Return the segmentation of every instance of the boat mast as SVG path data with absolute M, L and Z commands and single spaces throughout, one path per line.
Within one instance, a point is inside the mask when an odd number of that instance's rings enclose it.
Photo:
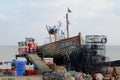
M 68 12 L 66 15 L 66 22 L 67 34 L 67 38 L 69 38 L 69 32 L 68 23 L 69 25 L 68 18 Z
M 68 7 L 68 10 L 66 14 L 66 22 L 67 34 L 67 38 L 69 38 L 69 23 L 70 25 L 68 18 L 68 14 L 72 12 L 71 11 Z

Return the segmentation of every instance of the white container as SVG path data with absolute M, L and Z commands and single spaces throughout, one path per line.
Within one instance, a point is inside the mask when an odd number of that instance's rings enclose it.
M 34 70 L 34 65 L 25 65 L 27 71 L 28 70 Z
M 3 65 L 1 65 L 1 68 L 4 69 L 12 69 L 12 67 L 11 63 L 3 63 Z

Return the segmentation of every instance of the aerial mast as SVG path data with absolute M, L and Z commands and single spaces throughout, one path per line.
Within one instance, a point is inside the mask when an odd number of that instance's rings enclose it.
M 68 7 L 68 10 L 66 14 L 66 22 L 67 34 L 67 38 L 69 38 L 69 23 L 70 25 L 68 18 L 68 14 L 72 12 L 71 11 Z

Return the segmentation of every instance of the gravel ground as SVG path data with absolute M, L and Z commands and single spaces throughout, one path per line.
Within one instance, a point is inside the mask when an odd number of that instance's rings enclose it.
M 6 76 L 4 77 L 0 77 L 0 80 L 42 80 L 42 76 L 12 76 L 8 77 L 10 76 Z

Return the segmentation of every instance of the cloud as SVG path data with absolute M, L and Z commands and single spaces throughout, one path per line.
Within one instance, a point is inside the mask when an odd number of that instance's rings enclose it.
M 92 17 L 96 17 L 102 13 L 100 12 L 106 11 L 110 11 L 116 8 L 117 4 L 114 3 L 116 2 L 111 2 L 108 0 L 59 0 L 61 1 L 57 0 L 51 0 L 49 1 L 44 1 L 40 2 L 40 1 L 37 2 L 33 1 L 20 4 L 21 6 L 25 8 L 38 9 L 43 11 L 44 8 L 44 11 L 50 11 L 52 9 L 58 10 L 57 13 L 61 13 L 60 9 L 67 9 L 65 8 L 69 7 L 74 10 L 76 10 L 76 12 L 81 13 L 82 13 L 81 16 L 83 15 L 86 19 L 88 17 L 89 19 L 91 15 L 91 19 Z M 85 16 L 86 14 L 86 18 Z M 45 10 L 46 9 L 48 10 Z
M 55 7 L 63 8 L 64 7 L 65 8 L 71 6 L 73 7 L 76 6 L 80 5 L 78 6 L 86 5 L 86 1 L 82 0 L 51 0 L 49 1 L 41 1 L 43 2 L 39 1 L 37 2 L 33 1 L 19 4 L 19 6 L 24 7 L 31 8 L 35 8 L 33 9 L 38 8 L 44 8 L 42 7 L 46 8 L 44 7 L 48 8 L 50 7 L 57 8 Z
M 72 2 L 74 6 L 75 5 L 77 6 L 72 8 L 74 9 L 72 10 L 77 11 L 74 13 L 77 13 L 73 15 L 75 19 L 76 18 L 89 19 L 99 19 L 110 20 L 114 21 L 112 20 L 118 20 L 119 18 L 118 14 L 117 16 L 115 10 L 118 10 L 118 6 L 120 5 L 115 2 L 113 2 L 109 0 L 74 0 L 77 2 Z
M 10 15 L 0 14 L 0 21 L 11 21 L 15 19 L 15 16 Z
M 71 25 L 76 26 L 76 27 L 78 31 L 74 30 L 73 33 L 73 35 L 80 31 L 84 32 L 88 34 L 90 31 L 95 33 L 101 33 L 101 31 L 107 32 L 106 33 L 112 32 L 115 33 L 111 30 L 115 30 L 113 28 L 113 26 L 119 26 L 118 22 L 120 21 L 119 10 L 119 4 L 114 1 L 110 0 L 29 0 L 25 1 L 23 0 L 19 2 L 17 1 L 16 0 L 17 5 L 15 4 L 10 4 L 5 6 L 7 7 L 3 10 L 2 8 L 0 9 L 4 11 L 1 13 L 6 13 L 4 12 L 9 11 L 5 14 L 0 14 L 0 21 L 7 21 L 7 25 L 3 23 L 4 26 L 8 26 L 11 28 L 10 26 L 15 27 L 17 33 L 18 32 L 19 32 L 19 35 L 23 34 L 22 35 L 21 37 L 28 35 L 36 36 L 36 38 L 40 36 L 37 35 L 43 35 L 41 41 L 46 36 L 48 36 L 45 26 L 47 24 L 51 24 L 49 25 L 56 24 L 57 20 L 60 20 L 64 22 L 65 24 L 65 19 L 64 17 L 67 11 L 67 7 L 69 7 L 73 13 L 69 14 L 69 19 L 71 23 L 70 27 Z M 88 27 L 92 26 L 95 29 L 88 29 Z M 87 28 L 89 31 L 88 31 L 84 28 Z M 82 26 L 84 27 L 79 27 L 79 25 Z M 23 32 L 21 34 L 21 32 L 18 31 L 21 31 Z M 13 29 L 9 29 L 7 30 L 11 30 Z M 101 30 L 99 29 L 100 27 L 101 29 Z M 38 30 L 38 31 L 36 30 L 37 28 Z M 15 2 L 10 2 L 13 3 Z M 10 7 L 12 8 L 7 8 Z M 63 25 L 65 26 L 64 23 Z M 11 7 L 12 6 L 14 7 Z M 103 27 L 103 30 L 102 29 Z M 22 30 L 23 29 L 25 30 Z
M 29 2 L 25 2 L 18 5 L 21 6 L 31 8 L 39 8 L 43 7 L 41 8 L 45 7 L 43 8 L 48 7 L 64 7 L 68 6 L 69 8 L 69 6 L 74 7 L 76 6 L 80 8 L 87 8 L 97 10 L 110 10 L 115 8 L 116 6 L 116 4 L 115 3 L 108 0 L 52 0 L 48 1 L 36 1 L 38 2 L 33 1 Z
M 99 10 L 111 10 L 115 8 L 116 6 L 117 5 L 113 2 L 111 2 L 107 0 L 91 0 L 90 5 L 89 5 L 92 9 Z
M 8 20 L 8 17 L 6 15 L 0 14 L 0 21 L 4 21 Z
M 92 19 L 96 18 L 100 16 L 100 14 L 96 12 L 88 11 L 89 12 L 82 13 L 78 16 L 81 18 L 88 19 Z
M 100 17 L 107 21 L 120 21 L 120 16 L 118 15 L 116 15 L 113 13 L 110 14 L 101 16 L 103 17 Z

